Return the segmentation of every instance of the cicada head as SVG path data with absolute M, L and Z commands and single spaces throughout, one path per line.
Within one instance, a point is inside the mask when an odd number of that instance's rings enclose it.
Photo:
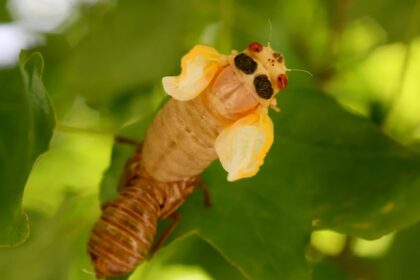
M 286 73 L 287 69 L 284 57 L 281 53 L 273 50 L 270 45 L 264 46 L 257 42 L 253 42 L 248 45 L 247 49 L 239 53 L 235 51 L 232 54 L 232 64 L 234 64 L 236 71 L 242 79 L 255 94 L 257 98 L 262 105 L 266 105 L 275 104 L 274 96 L 287 86 L 288 80 Z
M 217 137 L 215 145 L 216 152 L 225 170 L 228 171 L 228 181 L 234 181 L 240 179 L 254 176 L 259 170 L 273 142 L 274 136 L 274 127 L 268 113 L 268 107 L 270 106 L 277 110 L 275 95 L 287 86 L 288 80 L 286 74 L 287 68 L 282 54 L 273 50 L 270 45 L 264 46 L 258 42 L 254 42 L 249 44 L 247 49 L 242 52 L 233 51 L 229 59 L 231 67 L 240 81 L 241 87 L 241 94 L 243 100 L 253 100 L 254 110 L 242 117 L 232 124 L 223 129 L 219 136 Z M 235 105 L 238 108 L 242 108 Z

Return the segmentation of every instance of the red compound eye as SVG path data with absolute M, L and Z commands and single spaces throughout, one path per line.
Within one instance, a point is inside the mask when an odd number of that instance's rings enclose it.
M 279 90 L 286 88 L 288 83 L 288 79 L 286 75 L 284 74 L 280 74 L 277 79 L 278 87 L 281 89 Z
M 252 51 L 253 52 L 261 52 L 263 48 L 263 47 L 260 43 L 256 42 L 253 42 L 248 45 L 248 50 Z

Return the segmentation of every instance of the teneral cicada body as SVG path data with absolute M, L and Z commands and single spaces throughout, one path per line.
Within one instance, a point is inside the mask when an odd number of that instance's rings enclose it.
M 158 219 L 170 217 L 199 184 L 199 175 L 218 157 L 227 172 L 229 181 L 255 176 L 273 142 L 273 124 L 268 115 L 268 107 L 276 107 L 275 94 L 287 85 L 286 68 L 281 54 L 272 50 L 270 46 L 263 47 L 260 43 L 251 43 L 244 52 L 233 51 L 231 55 L 222 55 L 210 47 L 198 45 L 182 58 L 181 64 L 182 70 L 180 76 L 163 78 L 163 84 L 166 92 L 172 97 L 159 112 L 147 131 L 143 144 L 138 149 L 126 166 L 125 174 L 122 178 L 119 196 L 103 206 L 102 216 L 93 229 L 89 244 L 89 251 L 98 278 L 127 274 L 146 257 L 153 242 Z

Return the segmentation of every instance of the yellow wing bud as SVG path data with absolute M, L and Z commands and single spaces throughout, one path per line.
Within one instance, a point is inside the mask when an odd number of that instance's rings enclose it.
M 183 101 L 191 100 L 204 91 L 216 74 L 220 71 L 223 66 L 227 64 L 227 60 L 225 56 L 220 54 L 213 48 L 202 45 L 197 45 L 184 56 L 181 61 L 181 74 L 178 76 L 174 76 L 164 77 L 162 80 L 163 86 L 166 92 L 175 99 Z
M 257 174 L 261 165 L 273 142 L 273 124 L 268 114 L 266 108 L 262 110 L 258 110 L 244 117 L 222 131 L 216 140 L 215 146 L 216 152 L 224 168 L 228 173 L 228 181 L 234 181 L 243 178 L 251 177 Z

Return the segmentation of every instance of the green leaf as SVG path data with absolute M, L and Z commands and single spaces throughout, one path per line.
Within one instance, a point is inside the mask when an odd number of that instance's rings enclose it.
M 420 244 L 418 241 L 420 234 L 420 223 L 410 228 L 402 231 L 398 233 L 387 255 L 382 260 L 378 260 L 377 264 L 381 277 L 380 279 L 388 280 L 397 279 L 420 279 L 420 268 L 418 264 L 418 261 L 420 257 Z
M 11 19 L 9 13 L 7 9 L 7 0 L 0 0 L 0 23 L 3 22 L 9 22 Z
M 290 166 L 300 165 L 304 159 L 300 158 L 292 158 L 293 148 L 287 150 L 278 142 L 273 147 L 265 165 L 259 174 L 254 178 L 229 184 L 226 180 L 226 172 L 216 163 L 205 172 L 204 179 L 210 190 L 213 204 L 212 208 L 206 208 L 203 203 L 203 196 L 197 192 L 181 210 L 182 217 L 180 226 L 177 234 L 185 234 L 195 232 L 202 238 L 212 245 L 244 275 L 246 279 L 309 279 L 309 269 L 303 253 L 309 238 L 311 217 L 311 210 L 310 189 L 306 187 L 305 178 L 288 171 Z
M 11 70 L 7 75 L 10 79 L 4 79 L 0 99 L 0 135 L 0 203 L 1 207 L 0 216 L 0 246 L 12 246 L 22 242 L 28 237 L 29 229 L 27 217 L 21 206 L 22 196 L 27 178 L 37 158 L 48 149 L 49 144 L 55 123 L 54 113 L 42 81 L 43 63 L 42 55 L 35 53 L 25 60 L 21 54 L 20 71 L 22 81 L 16 78 L 19 74 L 17 70 Z
M 189 265 L 195 265 L 199 264 L 200 267 L 204 268 L 213 279 L 245 280 L 236 268 L 230 265 L 220 253 L 215 250 L 212 246 L 195 235 L 191 235 L 171 243 L 171 245 L 167 247 L 167 251 L 160 253 L 164 256 L 164 265 L 182 264 Z
M 378 21 L 388 33 L 389 40 L 393 41 L 397 40 L 404 41 L 416 36 L 420 30 L 418 29 L 419 25 L 418 19 L 420 11 L 420 4 L 415 0 L 407 0 L 402 2 L 397 5 L 393 0 L 385 0 L 379 5 L 373 1 L 368 1 L 360 2 L 356 5 L 350 7 L 349 12 L 352 17 L 371 17 Z
M 334 280 L 350 280 L 349 276 L 339 267 L 338 266 L 327 261 L 323 261 L 315 265 L 313 272 L 313 279 L 316 280 L 325 280 L 329 279 Z
M 92 105 L 98 108 L 106 108 L 125 99 L 135 100 L 136 94 L 156 84 L 163 74 L 173 74 L 179 63 L 179 57 L 188 50 L 185 42 L 194 30 L 203 28 L 204 23 L 195 21 L 200 16 L 195 12 L 203 7 L 199 5 L 193 5 L 191 0 L 179 2 L 164 0 L 157 5 L 153 2 L 143 1 L 121 1 L 113 7 L 106 3 L 96 5 L 95 10 L 86 12 L 86 18 L 80 19 L 88 22 L 81 30 L 77 30 L 78 34 L 85 34 L 75 46 L 67 50 L 66 55 L 57 57 L 55 64 L 56 69 L 50 78 L 55 97 L 62 99 L 66 96 L 82 95 Z M 125 106 L 130 106 L 129 102 L 125 102 Z
M 82 195 L 68 192 L 58 209 L 53 215 L 44 215 L 32 209 L 26 209 L 31 222 L 31 234 L 27 242 L 16 248 L 8 248 L 0 250 L 0 274 L 2 279 L 15 280 L 21 279 L 42 280 L 73 279 L 82 280 L 94 280 L 93 271 L 89 269 L 90 259 L 87 253 L 86 244 L 90 234 L 91 227 L 96 217 L 99 213 L 99 207 L 96 195 Z
M 335 102 L 326 98 L 320 98 L 313 92 L 312 94 L 299 94 L 300 98 L 285 98 L 279 102 L 285 109 L 278 123 L 284 123 L 283 128 L 284 138 L 301 145 L 301 152 L 295 156 L 305 157 L 307 165 L 297 167 L 302 176 L 312 178 L 307 187 L 317 189 L 314 199 L 314 225 L 318 228 L 329 228 L 341 232 L 370 239 L 377 238 L 394 230 L 400 229 L 416 222 L 420 219 L 420 208 L 418 202 L 420 194 L 420 158 L 418 154 L 398 144 L 382 134 L 378 128 L 364 118 L 350 114 L 337 106 Z M 292 112 L 286 108 L 299 108 L 299 113 Z
M 240 274 L 238 270 L 228 263 L 225 258 L 218 253 L 212 246 L 195 235 L 189 235 L 174 242 L 160 250 L 158 255 L 154 256 L 151 262 L 146 262 L 139 267 L 130 277 L 129 280 L 152 279 L 180 279 L 172 276 L 174 278 L 168 277 L 168 271 L 175 267 L 183 267 L 191 270 L 200 268 L 202 276 L 207 274 L 215 279 L 244 280 L 244 277 Z
M 119 183 L 120 177 L 127 160 L 135 150 L 135 146 L 129 144 L 123 143 L 119 143 L 117 140 L 114 145 L 112 150 L 111 161 L 109 168 L 105 172 L 101 183 L 100 190 L 100 201 L 103 203 L 113 198 L 119 193 L 117 188 Z M 136 141 L 140 143 L 144 137 L 144 135 L 149 124 L 153 119 L 154 115 L 150 115 L 145 118 L 143 118 L 139 121 L 123 129 L 119 132 L 117 136 L 131 140 Z

